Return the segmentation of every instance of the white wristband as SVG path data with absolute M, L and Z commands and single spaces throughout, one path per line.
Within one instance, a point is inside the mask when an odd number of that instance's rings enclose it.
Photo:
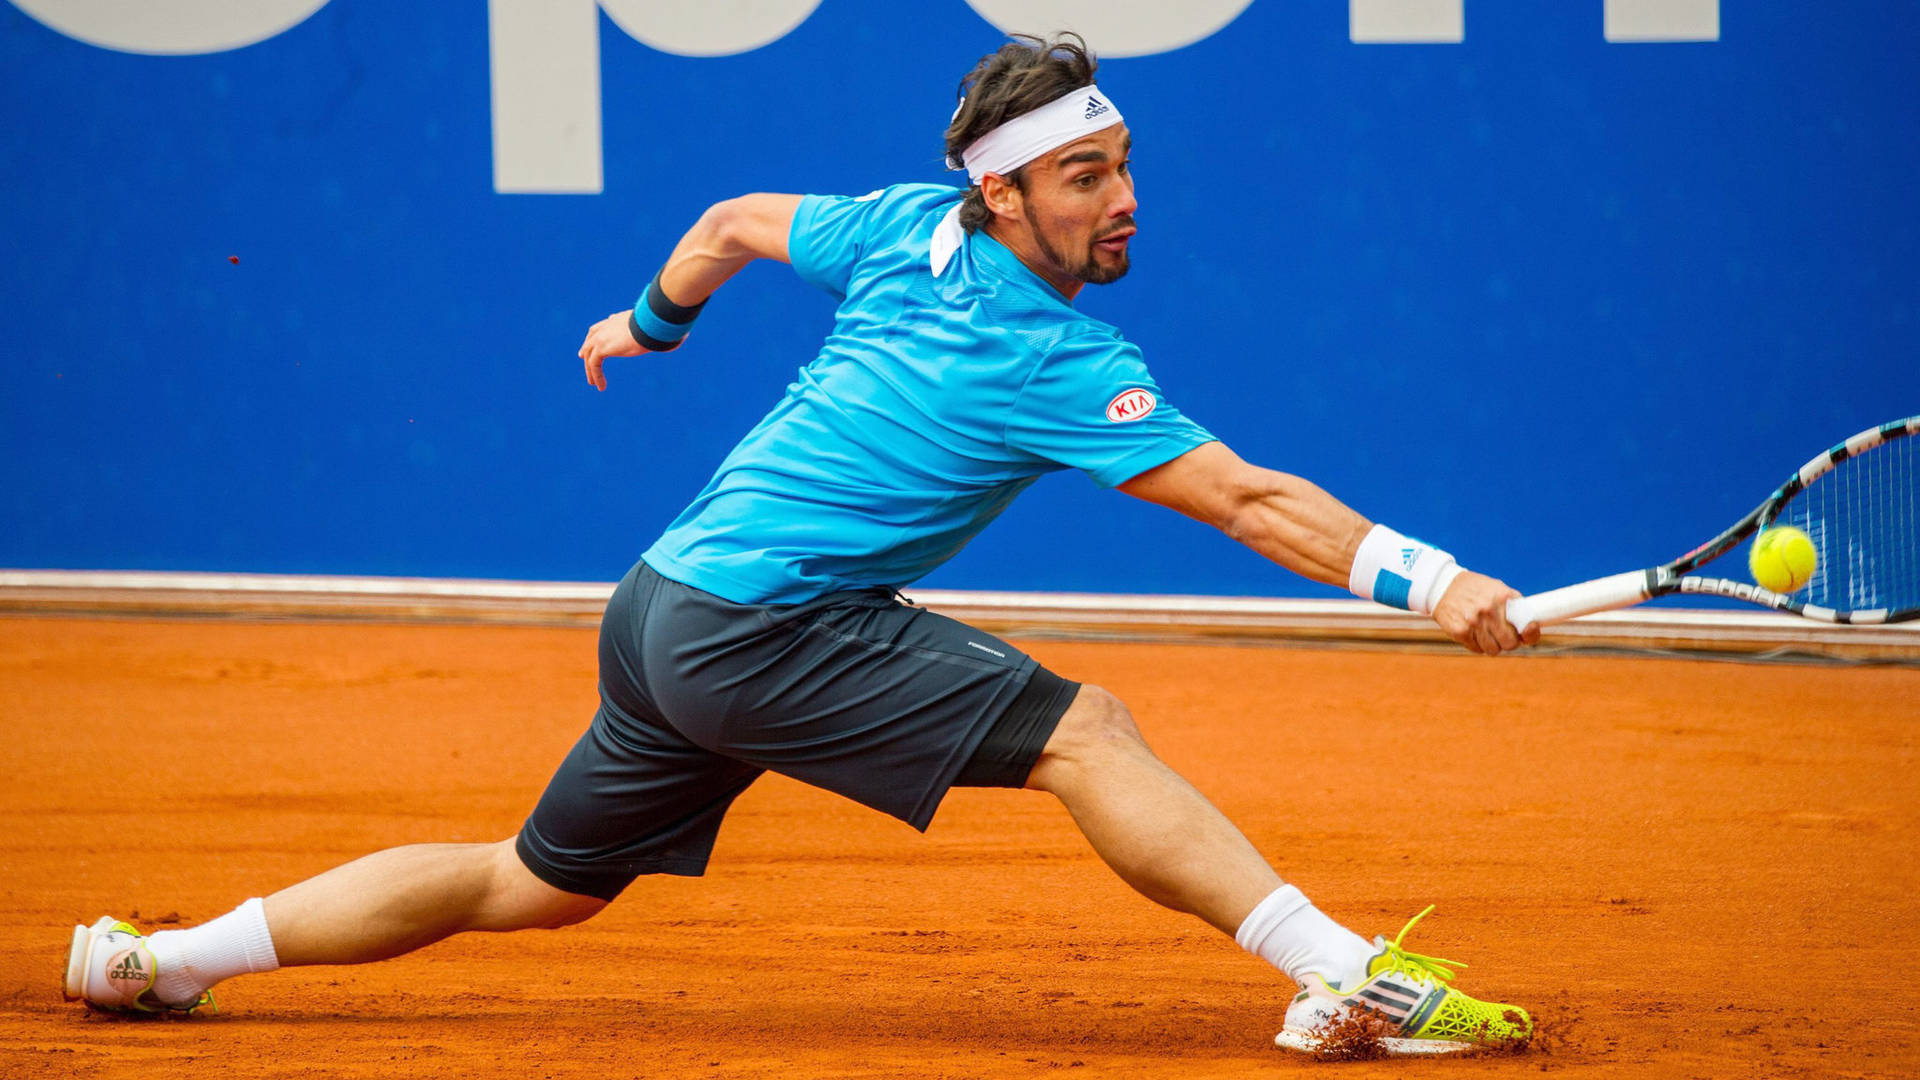
M 1383 525 L 1375 525 L 1363 540 L 1356 554 L 1349 578 L 1349 589 L 1357 596 L 1390 606 L 1428 614 L 1462 570 L 1451 554 L 1401 534 Z
M 1465 569 L 1449 556 L 1447 561 L 1429 587 L 1425 595 L 1426 611 L 1430 614 L 1433 608 L 1437 607 L 1453 582 Z

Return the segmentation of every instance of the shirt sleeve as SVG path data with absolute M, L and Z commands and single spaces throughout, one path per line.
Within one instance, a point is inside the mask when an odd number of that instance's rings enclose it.
M 866 251 L 874 228 L 884 218 L 880 211 L 887 189 L 880 189 L 859 197 L 811 195 L 803 197 L 791 224 L 789 238 L 789 256 L 791 264 L 802 279 L 839 297 L 845 297 L 854 268 Z
M 1005 435 L 1008 446 L 1087 473 L 1102 487 L 1113 487 L 1216 438 L 1167 402 L 1154 381 L 1137 346 L 1113 336 L 1094 334 L 1068 340 L 1041 360 L 1016 399 Z

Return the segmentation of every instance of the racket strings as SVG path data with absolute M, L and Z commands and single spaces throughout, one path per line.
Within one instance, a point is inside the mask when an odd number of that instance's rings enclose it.
M 1845 611 L 1902 610 L 1920 607 L 1920 445 L 1920 438 L 1897 438 L 1842 462 L 1790 502 L 1776 520 L 1807 532 L 1818 554 L 1818 566 L 1799 598 L 1809 603 Z

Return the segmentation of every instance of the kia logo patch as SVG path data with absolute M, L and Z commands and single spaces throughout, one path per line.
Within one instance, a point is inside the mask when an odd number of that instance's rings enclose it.
M 1157 397 L 1149 390 L 1137 387 L 1126 390 L 1114 398 L 1106 408 L 1106 416 L 1109 421 L 1116 423 L 1132 422 L 1144 419 L 1152 413 L 1157 405 Z

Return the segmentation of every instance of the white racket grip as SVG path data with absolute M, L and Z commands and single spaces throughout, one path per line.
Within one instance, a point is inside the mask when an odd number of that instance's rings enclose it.
M 1647 599 L 1646 571 L 1639 569 L 1508 601 L 1506 612 L 1508 620 L 1516 629 L 1524 631 L 1529 624 L 1537 623 L 1542 626 L 1564 622 L 1580 615 L 1632 606 Z

